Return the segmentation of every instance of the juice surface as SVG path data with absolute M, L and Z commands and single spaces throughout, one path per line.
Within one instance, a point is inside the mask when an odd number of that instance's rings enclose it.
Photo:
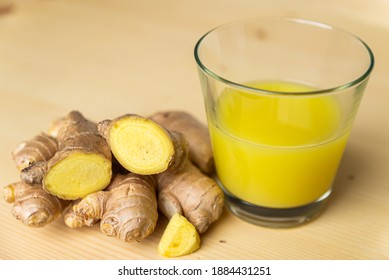
M 268 94 L 262 95 L 248 93 L 234 89 L 226 89 L 217 100 L 215 117 L 209 119 L 209 124 L 218 176 L 224 188 L 237 197 L 253 204 L 265 207 L 280 208 L 298 207 L 315 201 L 330 189 L 338 167 L 349 133 L 338 134 L 341 118 L 341 111 L 336 97 L 321 95 L 293 95 L 292 92 L 305 92 L 313 89 L 304 85 L 287 82 L 258 82 L 248 84 L 252 87 L 273 91 L 291 92 L 287 95 Z

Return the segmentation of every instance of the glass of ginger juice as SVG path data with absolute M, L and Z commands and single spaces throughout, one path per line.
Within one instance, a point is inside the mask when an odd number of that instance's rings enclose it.
M 206 33 L 195 45 L 195 56 L 202 89 L 214 156 L 218 182 L 225 193 L 226 204 L 230 211 L 242 219 L 262 226 L 278 228 L 297 226 L 308 222 L 323 212 L 331 193 L 334 181 L 357 111 L 374 64 L 373 54 L 367 44 L 353 34 L 325 24 L 302 19 L 282 18 L 250 18 L 225 24 Z

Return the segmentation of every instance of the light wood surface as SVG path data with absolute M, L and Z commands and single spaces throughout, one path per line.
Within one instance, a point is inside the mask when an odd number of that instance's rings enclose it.
M 278 230 L 259 227 L 241 221 L 226 210 L 219 221 L 202 236 L 202 246 L 199 251 L 182 259 L 389 259 L 389 112 L 388 108 L 389 98 L 389 4 L 388 0 L 264 1 L 256 0 L 224 1 L 200 0 L 196 1 L 66 0 L 15 0 L 13 9 L 3 9 L 0 13 L 0 186 L 16 181 L 19 177 L 10 155 L 17 144 L 45 129 L 50 121 L 74 109 L 80 110 L 85 116 L 97 121 L 131 112 L 146 115 L 162 109 L 182 109 L 191 112 L 205 122 L 203 103 L 193 53 L 194 45 L 201 35 L 215 26 L 235 19 L 254 16 L 286 16 L 306 18 L 326 22 L 353 32 L 369 44 L 376 56 L 376 64 L 358 114 L 335 184 L 335 189 L 329 206 L 323 215 L 313 222 L 298 228 Z M 75 230 L 67 228 L 60 219 L 43 229 L 30 229 L 14 219 L 10 213 L 11 205 L 0 199 L 0 259 L 162 259 L 155 250 L 167 220 L 161 216 L 155 232 L 142 243 L 128 244 L 101 234 L 98 227 Z M 0 0 L 0 6 L 13 1 Z

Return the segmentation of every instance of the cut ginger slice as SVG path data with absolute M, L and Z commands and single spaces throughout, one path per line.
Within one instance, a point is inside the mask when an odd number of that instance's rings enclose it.
M 194 252 L 200 248 L 200 237 L 194 226 L 188 221 L 185 217 L 178 213 L 177 213 L 172 216 L 163 234 L 158 246 L 158 253 L 166 257 L 178 257 L 190 254 Z
M 44 188 L 52 194 L 64 199 L 73 200 L 87 196 L 87 195 L 104 189 L 109 183 L 111 179 L 111 162 L 106 158 L 98 154 L 88 154 L 80 152 L 73 152 L 73 153 L 54 164 L 44 178 Z
M 152 120 L 135 115 L 126 115 L 111 121 L 107 121 L 104 123 L 100 123 L 100 130 L 109 130 L 102 133 L 105 137 L 111 148 L 112 152 L 121 165 L 129 171 L 135 173 L 144 175 L 161 173 L 168 168 L 174 155 L 174 146 L 169 133 L 163 128 Z

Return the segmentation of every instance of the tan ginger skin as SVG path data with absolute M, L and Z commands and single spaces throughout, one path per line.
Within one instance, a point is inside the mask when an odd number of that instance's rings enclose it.
M 11 212 L 14 217 L 26 225 L 32 227 L 42 227 L 52 222 L 61 214 L 62 210 L 66 205 L 66 202 L 48 193 L 39 185 L 30 185 L 22 181 L 10 184 L 3 189 L 4 193 L 3 196 L 5 201 L 9 203 L 14 203 Z
M 150 118 L 170 131 L 176 131 L 183 134 L 189 142 L 190 158 L 193 163 L 200 168 L 201 171 L 206 174 L 211 175 L 215 172 L 214 160 L 208 128 L 190 113 L 176 110 L 177 111 L 163 111 L 157 112 L 151 115 Z
M 18 170 L 20 171 L 36 162 L 45 162 L 52 158 L 57 151 L 58 145 L 56 139 L 52 137 L 45 133 L 40 133 L 42 134 L 37 135 L 30 140 L 21 142 L 14 150 L 12 153 L 12 156 Z
M 157 175 L 158 187 L 158 202 L 159 208 L 164 215 L 170 218 L 176 213 L 182 214 L 194 225 L 199 233 L 205 232 L 213 222 L 219 218 L 222 212 L 224 203 L 224 197 L 223 193 L 215 181 L 201 172 L 197 167 L 193 165 L 191 161 L 187 160 L 183 170 L 176 172 L 168 172 Z
M 11 212 L 14 217 L 29 227 L 42 227 L 54 221 L 60 215 L 62 210 L 67 203 L 43 190 L 41 184 L 31 184 L 21 181 L 7 185 L 3 189 L 3 196 L 5 201 L 13 204 Z M 56 139 L 50 136 L 46 133 L 42 133 L 29 140 L 21 142 L 12 152 L 12 156 L 17 168 L 21 172 L 34 164 L 40 164 L 50 159 L 57 152 L 58 146 Z
M 158 217 L 156 193 L 156 184 L 155 179 L 151 176 L 129 173 L 125 175 L 118 173 L 106 190 L 97 192 L 89 195 L 80 201 L 76 203 L 64 213 L 64 218 L 65 222 L 69 227 L 74 228 L 85 226 L 91 226 L 100 220 L 100 229 L 105 235 L 114 236 L 126 242 L 138 242 L 144 239 L 154 231 Z
M 125 115 L 113 120 L 106 120 L 96 124 L 86 119 L 78 111 L 73 111 L 58 121 L 50 132 L 50 136 L 57 136 L 58 149 L 51 158 L 44 161 L 36 159 L 20 172 L 24 181 L 7 186 L 5 191 L 12 198 L 5 198 L 9 202 L 13 201 L 18 209 L 17 196 L 25 196 L 35 199 L 35 208 L 39 207 L 46 208 L 45 203 L 52 204 L 54 210 L 42 210 L 48 213 L 46 218 L 33 219 L 52 221 L 49 217 L 56 218 L 66 203 L 72 205 L 63 211 L 64 222 L 70 227 L 91 226 L 100 222 L 100 228 L 103 233 L 110 236 L 116 236 L 120 239 L 129 242 L 142 240 L 153 232 L 158 218 L 158 209 L 170 219 L 175 213 L 183 214 L 199 233 L 203 233 L 219 218 L 223 208 L 223 194 L 215 181 L 206 175 L 188 158 L 202 158 L 194 155 L 198 150 L 189 148 L 197 143 L 205 143 L 210 150 L 209 135 L 204 139 L 204 133 L 187 133 L 186 138 L 183 131 L 190 131 L 190 128 L 174 130 L 147 118 L 136 115 Z M 132 170 L 122 164 L 122 153 L 133 153 L 136 169 Z M 112 161 L 116 164 L 116 160 L 126 169 L 127 175 L 117 174 L 112 181 Z M 28 216 L 28 209 L 14 210 L 16 217 Z M 126 151 L 129 139 L 133 139 L 131 150 Z M 183 126 L 192 126 L 197 122 L 189 121 Z M 29 204 L 23 203 L 23 207 Z
M 109 184 L 112 174 L 112 161 L 110 148 L 104 140 L 98 133 L 96 124 L 84 118 L 80 112 L 73 111 L 63 118 L 63 122 L 59 127 L 57 140 L 58 142 L 58 150 L 50 160 L 32 165 L 22 171 L 21 179 L 29 183 L 37 183 L 42 182 L 43 188 L 52 194 L 66 200 L 73 200 L 82 198 L 91 193 L 102 190 Z
M 224 195 L 220 188 L 214 180 L 203 173 L 188 159 L 188 152 L 183 152 L 180 164 L 176 164 L 180 168 L 173 167 L 162 173 L 156 175 L 158 186 L 158 207 L 163 214 L 170 219 L 176 212 L 186 217 L 195 227 L 198 232 L 202 233 L 206 231 L 212 223 L 216 221 L 220 216 L 222 212 L 224 204 Z M 176 141 L 182 145 L 182 150 L 189 150 L 188 143 L 182 133 L 176 133 L 176 138 L 182 137 L 180 141 Z
M 113 120 L 107 120 L 99 123 L 98 128 L 101 135 L 107 140 L 116 159 L 124 165 L 129 171 L 137 173 L 146 173 L 143 171 L 148 170 L 148 174 L 155 174 L 157 179 L 158 191 L 158 206 L 162 213 L 170 219 L 176 212 L 185 216 L 196 228 L 201 233 L 206 231 L 210 225 L 220 217 L 224 203 L 224 196 L 221 190 L 213 179 L 204 174 L 195 166 L 191 162 L 188 157 L 190 153 L 188 140 L 183 134 L 176 131 L 172 131 L 162 127 L 152 120 L 135 115 L 124 115 Z M 122 155 L 127 153 L 126 148 L 131 139 L 133 143 L 131 149 L 135 154 L 131 154 L 132 160 L 142 162 L 136 165 L 143 167 L 142 170 L 133 167 L 137 164 L 129 163 L 130 167 L 126 167 L 126 162 L 120 159 Z M 155 150 L 167 152 L 157 157 L 169 159 L 164 165 L 162 170 L 155 170 L 147 167 L 153 166 L 153 161 L 156 157 Z M 122 133 L 119 135 L 111 130 L 116 129 L 124 131 L 131 127 L 130 133 Z M 137 131 L 136 125 L 142 126 L 142 130 Z M 188 126 L 194 125 L 194 122 L 187 122 Z M 138 154 L 137 155 L 136 151 L 144 151 Z M 169 147 L 169 149 L 163 149 L 163 147 Z M 173 151 L 169 150 L 172 145 Z M 154 147 L 155 143 L 160 144 Z M 202 134 L 196 136 L 200 138 Z M 122 141 L 118 141 L 119 136 Z M 119 152 L 124 150 L 123 154 Z

